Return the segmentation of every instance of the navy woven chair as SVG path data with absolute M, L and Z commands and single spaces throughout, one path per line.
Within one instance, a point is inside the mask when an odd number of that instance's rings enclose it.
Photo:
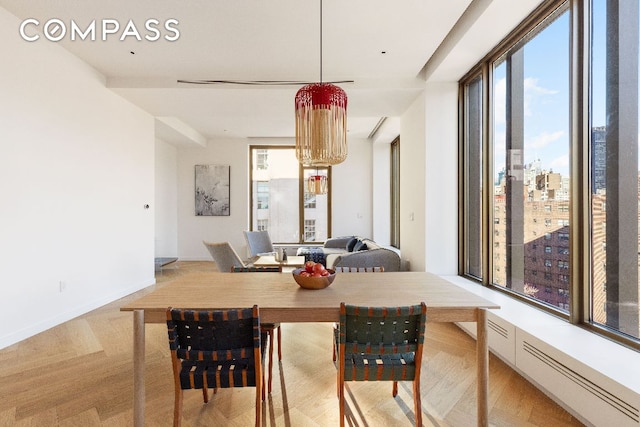
M 416 427 L 422 425 L 420 389 L 420 374 L 426 323 L 426 306 L 423 301 L 422 304 L 402 307 L 361 307 L 340 303 L 340 315 L 338 349 L 339 360 L 338 367 L 338 393 L 340 413 L 340 425 L 344 427 L 344 408 L 345 404 L 344 381 L 393 381 L 392 396 L 397 396 L 397 381 L 413 381 L 413 389 L 415 420 Z
M 202 389 L 204 403 L 208 402 L 208 389 L 213 388 L 215 393 L 218 388 L 245 387 L 256 387 L 256 426 L 260 425 L 264 375 L 262 367 L 262 359 L 264 352 L 264 342 L 260 327 L 258 305 L 249 308 L 225 310 L 199 311 L 167 308 L 167 323 L 169 343 L 173 368 L 175 390 L 174 411 L 174 426 L 179 427 L 181 422 L 183 391 L 189 389 Z
M 269 376 L 267 386 L 268 393 L 271 393 L 272 389 L 273 355 L 274 339 L 275 332 L 277 329 L 278 360 L 282 360 L 281 339 L 281 330 L 280 323 L 261 323 L 261 331 L 266 334 L 268 338 L 269 354 Z M 254 272 L 282 272 L 282 266 L 262 266 L 240 267 L 234 267 L 231 268 L 231 272 L 237 273 Z M 263 390 L 263 399 L 264 397 L 264 388 Z
M 231 272 L 282 272 L 282 265 L 278 266 L 251 266 L 241 267 L 235 266 L 231 267 Z

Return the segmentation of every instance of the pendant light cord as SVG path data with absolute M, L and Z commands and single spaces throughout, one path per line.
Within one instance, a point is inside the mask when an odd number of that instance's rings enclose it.
M 323 43 L 323 0 L 320 0 L 320 82 L 322 85 L 323 79 L 322 59 L 323 46 L 322 41 Z

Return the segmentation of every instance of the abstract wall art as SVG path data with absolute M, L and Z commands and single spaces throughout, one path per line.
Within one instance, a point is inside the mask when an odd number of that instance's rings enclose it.
M 195 216 L 230 216 L 230 165 L 195 165 Z

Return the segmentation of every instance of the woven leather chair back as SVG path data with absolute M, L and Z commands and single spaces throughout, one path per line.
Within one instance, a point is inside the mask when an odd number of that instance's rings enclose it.
M 422 426 L 422 416 L 420 390 L 420 376 L 426 321 L 426 306 L 423 302 L 417 305 L 398 307 L 365 307 L 341 304 L 338 345 L 338 393 L 340 416 L 340 427 L 344 426 L 345 412 L 345 404 L 344 381 L 393 381 L 392 396 L 397 396 L 398 388 L 397 381 L 413 381 L 415 425 Z
M 237 267 L 235 266 L 231 268 L 231 272 L 237 273 L 250 272 L 282 272 L 282 266 L 257 266 Z
M 256 390 L 256 411 L 255 426 L 260 425 L 264 377 L 262 367 L 262 359 L 264 352 L 265 334 L 261 332 L 258 305 L 249 308 L 222 310 L 190 310 L 167 308 L 166 319 L 173 371 L 175 395 L 174 406 L 174 427 L 181 427 L 183 392 L 188 389 L 201 389 L 205 404 L 209 400 L 208 389 L 255 386 Z
M 258 307 L 232 310 L 200 311 L 173 309 L 167 309 L 167 323 L 170 351 L 180 364 L 179 378 L 182 389 L 201 389 L 206 385 L 210 388 L 218 388 L 252 386 L 256 386 L 256 352 L 260 355 L 262 344 Z M 224 376 L 225 370 L 218 372 L 210 369 L 225 364 L 225 362 L 233 362 L 237 365 Z
M 338 266 L 333 268 L 336 270 L 334 271 L 339 272 L 350 272 L 348 273 L 355 272 L 384 272 L 384 268 L 383 266 L 375 267 L 352 267 L 342 266 Z
M 363 307 L 341 304 L 340 323 L 340 343 L 345 345 L 345 353 L 390 354 L 416 352 L 418 344 L 423 344 L 426 322 L 426 306 L 420 305 L 401 307 Z

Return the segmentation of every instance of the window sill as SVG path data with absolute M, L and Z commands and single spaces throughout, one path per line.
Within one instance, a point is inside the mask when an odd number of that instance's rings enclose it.
M 640 353 L 512 298 L 459 276 L 442 276 L 447 280 L 471 292 L 500 305 L 501 309 L 489 310 L 489 345 L 491 351 L 581 420 L 586 420 L 587 424 L 602 425 L 599 420 L 609 418 L 605 424 L 614 425 L 611 420 L 620 419 L 619 425 L 640 425 L 640 370 L 634 368 L 640 365 Z M 474 337 L 476 332 L 475 324 L 459 324 L 462 328 Z

